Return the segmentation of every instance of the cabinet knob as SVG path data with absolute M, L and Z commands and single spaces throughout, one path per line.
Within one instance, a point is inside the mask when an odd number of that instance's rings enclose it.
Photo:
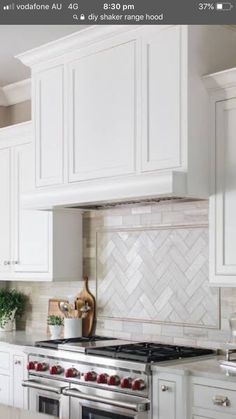
M 17 365 L 21 365 L 21 361 L 19 360 L 15 360 L 14 364 Z
M 18 265 L 19 263 L 19 261 L 13 261 L 14 266 L 15 265 Z
M 164 392 L 168 391 L 169 389 L 170 388 L 166 385 L 161 385 L 161 391 Z
M 7 266 L 5 265 L 10 265 L 10 261 L 4 261 L 4 265 Z
M 222 406 L 226 407 L 230 405 L 230 401 L 227 396 L 215 395 L 217 396 L 214 396 L 212 400 L 214 405 Z

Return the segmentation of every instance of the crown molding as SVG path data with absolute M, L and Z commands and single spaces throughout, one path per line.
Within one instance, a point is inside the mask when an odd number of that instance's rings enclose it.
M 7 85 L 1 88 L 0 89 L 0 106 L 8 106 L 23 102 L 31 99 L 31 79 L 27 79 L 11 84 Z
M 236 67 L 234 68 L 233 68 L 214 73 L 207 75 L 203 76 L 202 79 L 207 89 L 211 91 L 216 91 L 222 89 L 226 89 L 231 88 L 236 86 Z
M 109 35 L 109 37 L 128 32 L 136 30 L 142 26 L 140 25 L 96 25 L 79 31 L 59 39 L 17 55 L 15 58 L 19 59 L 24 65 L 32 67 L 44 61 L 50 60 L 69 53 L 81 48 L 89 45 L 95 42 L 99 42 L 106 39 Z

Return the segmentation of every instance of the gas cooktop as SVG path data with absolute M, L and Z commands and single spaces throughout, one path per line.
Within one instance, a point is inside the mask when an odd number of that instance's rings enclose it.
M 38 347 L 53 349 L 64 349 L 67 345 L 71 347 L 73 346 L 78 347 L 85 347 L 90 344 L 92 344 L 96 342 L 104 342 L 103 346 L 104 346 L 106 341 L 112 341 L 114 344 L 116 340 L 115 338 L 93 335 L 95 336 L 87 337 L 79 337 L 63 339 L 60 339 L 40 341 L 35 342 L 35 346 Z
M 92 348 L 87 348 L 85 352 L 87 354 L 104 357 L 114 358 L 123 360 L 127 360 L 146 363 L 154 362 L 158 362 L 178 359 L 201 356 L 207 355 L 211 355 L 215 353 L 212 349 L 196 348 L 184 346 L 166 345 L 166 344 L 142 342 L 143 343 L 132 343 L 124 345 L 119 345 L 107 346 Z

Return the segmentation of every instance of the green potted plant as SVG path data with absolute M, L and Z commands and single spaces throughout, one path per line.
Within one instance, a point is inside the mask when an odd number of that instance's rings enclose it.
M 26 307 L 27 297 L 22 293 L 14 289 L 11 290 L 7 289 L 0 289 L 0 331 L 4 331 L 4 332 L 13 330 L 15 325 L 15 319 L 22 317 L 25 311 Z
M 54 315 L 49 315 L 48 318 L 47 322 L 48 324 L 51 336 L 52 339 L 56 339 L 60 338 L 62 330 L 62 325 L 63 327 L 64 320 L 62 317 Z

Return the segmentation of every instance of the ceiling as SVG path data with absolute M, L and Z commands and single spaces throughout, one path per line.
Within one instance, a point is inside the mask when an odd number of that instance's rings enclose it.
M 31 77 L 29 69 L 18 60 L 14 58 L 14 56 L 21 53 L 38 46 L 65 36 L 77 31 L 85 28 L 87 26 L 75 25 L 40 25 L 36 26 L 30 25 L 2 25 L 0 28 L 0 87 Z

